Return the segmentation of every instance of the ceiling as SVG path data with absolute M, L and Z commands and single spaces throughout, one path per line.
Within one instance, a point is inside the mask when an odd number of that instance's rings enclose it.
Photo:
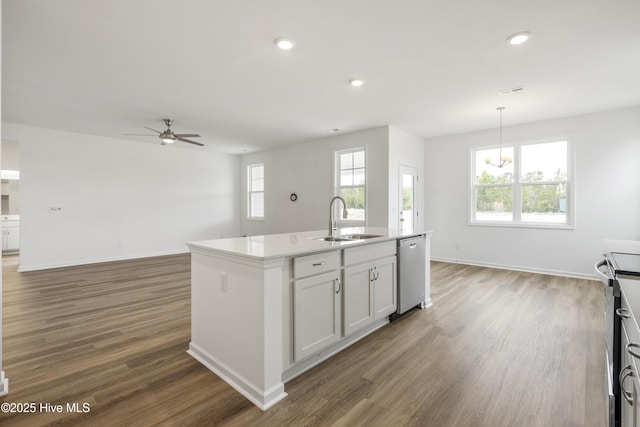
M 504 126 L 640 104 L 640 2 L 636 0 L 500 0 L 471 1 L 451 0 L 72 0 L 2 0 L 2 121 L 109 137 L 159 143 L 156 138 L 123 136 L 128 133 L 146 133 L 145 126 L 163 131 L 162 117 L 173 118 L 175 133 L 199 133 L 206 149 L 238 154 L 332 136 L 330 128 L 345 133 L 389 124 L 424 138 L 498 127 L 497 106 L 505 106 Z M 534 35 L 525 45 L 511 46 L 504 41 L 510 34 L 526 30 Z M 282 36 L 292 37 L 297 44 L 290 52 L 277 49 L 273 40 Z M 497 91 L 524 85 L 525 91 L 501 96 Z M 365 79 L 365 85 L 357 89 L 348 84 L 353 77 Z

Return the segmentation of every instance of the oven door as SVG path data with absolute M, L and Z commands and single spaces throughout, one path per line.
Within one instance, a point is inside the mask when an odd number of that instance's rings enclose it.
M 605 372 L 606 376 L 605 385 L 605 396 L 607 420 L 607 427 L 615 427 L 619 425 L 620 400 L 620 390 L 618 376 L 620 369 L 620 340 L 621 320 L 616 314 L 616 310 L 620 308 L 621 303 L 619 283 L 615 279 L 611 266 L 606 258 L 595 265 L 595 271 L 599 278 L 604 283 L 605 305 Z

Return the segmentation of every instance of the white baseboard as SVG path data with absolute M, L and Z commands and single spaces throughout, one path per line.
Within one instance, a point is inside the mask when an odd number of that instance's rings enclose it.
M 68 267 L 100 263 L 137 259 L 162 256 L 175 255 L 189 253 L 188 249 L 176 251 L 164 251 L 150 252 L 109 257 L 70 261 L 66 261 L 54 263 L 29 265 L 20 264 L 17 272 L 24 272 L 42 270 L 56 268 Z
M 500 264 L 481 262 L 469 260 L 453 259 L 441 257 L 431 257 L 431 260 L 441 262 L 458 264 L 471 265 L 483 267 L 517 271 L 550 275 L 565 277 L 593 280 L 598 280 L 594 274 L 587 274 L 564 271 L 545 269 L 534 268 L 514 265 Z
M 4 396 L 8 394 L 8 390 L 9 382 L 8 378 L 5 377 L 5 375 L 4 371 L 0 371 L 0 396 Z
M 285 398 L 287 394 L 284 390 L 284 383 L 280 382 L 274 386 L 267 390 L 263 390 L 223 363 L 203 349 L 191 342 L 187 353 L 217 375 L 259 408 L 264 411 L 279 401 Z

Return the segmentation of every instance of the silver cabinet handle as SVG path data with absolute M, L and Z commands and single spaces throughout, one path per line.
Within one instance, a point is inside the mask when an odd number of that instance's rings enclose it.
M 370 282 L 374 282 L 374 281 L 378 280 L 379 276 L 379 271 L 376 266 L 372 266 L 374 267 L 370 268 Z
M 316 267 L 321 266 L 325 264 L 324 260 L 323 262 L 315 263 L 312 264 L 312 266 Z
M 412 249 L 416 247 L 418 245 L 415 243 L 411 243 L 410 245 L 410 249 L 411 247 Z
M 624 367 L 620 372 L 619 378 L 620 386 L 623 396 L 627 402 L 631 405 L 633 405 L 633 393 L 628 391 L 624 387 L 624 381 L 629 377 L 633 377 L 634 375 L 633 371 L 630 364 Z
M 337 289 L 336 294 L 339 294 L 341 291 L 341 286 L 342 288 L 341 282 L 339 277 L 335 279 L 337 281 L 338 285 L 338 291 Z
M 616 308 L 615 314 L 619 317 L 624 318 L 626 319 L 630 317 L 629 311 L 625 308 L 618 308 L 617 310 Z
M 632 342 L 634 343 L 629 343 L 627 346 L 627 350 L 629 354 L 630 354 L 634 357 L 640 359 L 640 353 L 638 353 L 637 351 L 631 350 L 633 349 L 640 349 L 640 343 L 638 343 Z

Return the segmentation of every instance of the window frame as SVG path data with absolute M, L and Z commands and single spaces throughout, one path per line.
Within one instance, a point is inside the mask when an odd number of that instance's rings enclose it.
M 247 165 L 247 219 L 254 221 L 264 221 L 265 217 L 265 183 L 266 179 L 265 174 L 265 168 L 264 163 L 256 163 Z M 263 216 L 256 216 L 252 215 L 252 195 L 258 193 L 263 193 L 263 201 L 262 206 Z M 262 173 L 263 187 L 261 191 L 254 190 L 252 186 L 253 182 L 253 173 L 254 169 L 258 168 L 262 168 Z
M 521 228 L 562 229 L 570 230 L 575 229 L 575 208 L 574 197 L 575 191 L 574 154 L 573 145 L 569 137 L 555 137 L 542 139 L 529 140 L 507 143 L 503 143 L 502 149 L 513 148 L 513 182 L 504 184 L 476 184 L 476 152 L 484 150 L 497 149 L 499 145 L 470 146 L 469 150 L 467 170 L 469 174 L 468 181 L 468 224 L 474 226 Z M 543 144 L 553 143 L 555 142 L 566 142 L 567 148 L 567 179 L 558 181 L 522 182 L 521 173 L 522 147 Z M 523 186 L 538 185 L 555 185 L 564 183 L 566 195 L 566 219 L 565 223 L 543 222 L 527 222 L 522 220 L 522 192 Z M 512 189 L 512 206 L 513 216 L 511 221 L 498 221 L 480 220 L 476 219 L 477 193 L 477 188 L 506 187 Z
M 334 209 L 333 216 L 338 226 L 348 227 L 351 226 L 366 226 L 368 215 L 368 173 L 368 159 L 366 147 L 362 146 L 341 150 L 336 150 L 334 153 L 334 195 L 339 196 L 342 188 L 359 188 L 364 187 L 364 220 L 344 219 L 342 217 L 342 207 L 340 202 L 334 204 Z M 365 181 L 364 186 L 359 185 L 343 186 L 341 184 L 341 163 L 340 156 L 344 154 L 354 153 L 357 152 L 364 152 L 364 176 Z

